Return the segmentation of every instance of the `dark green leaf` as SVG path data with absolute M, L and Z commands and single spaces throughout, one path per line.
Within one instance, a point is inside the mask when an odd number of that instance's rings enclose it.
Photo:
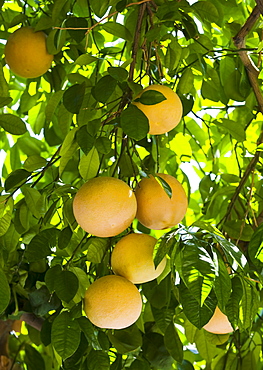
M 54 286 L 57 296 L 62 300 L 68 303 L 69 302 L 73 299 L 77 292 L 78 291 L 79 283 L 78 279 L 74 273 L 70 271 L 64 271 L 64 270 L 60 272 L 62 273 L 56 275 L 56 278 Z
M 92 148 L 94 144 L 95 140 L 95 139 L 87 130 L 87 126 L 83 126 L 79 128 L 79 129 L 76 133 L 76 138 L 77 142 L 84 153 L 87 155 L 88 153 Z
M 262 266 L 263 260 L 263 224 L 261 224 L 255 231 L 251 238 L 251 239 L 248 246 L 248 250 L 249 256 L 253 262 L 256 266 Z
M 81 83 L 83 84 L 76 84 L 70 87 L 64 92 L 63 97 L 63 103 L 66 108 L 69 112 L 77 114 L 78 112 L 79 114 L 80 108 L 81 108 L 85 93 L 85 82 Z
M 10 97 L 0 97 L 0 108 L 1 108 L 11 103 L 13 99 Z
M 51 334 L 52 344 L 57 352 L 62 358 L 62 359 L 66 359 L 71 356 L 77 349 L 79 345 L 80 341 L 80 328 L 77 321 L 72 319 L 69 312 L 64 311 L 58 315 L 53 322 Z
M 134 351 L 142 345 L 142 337 L 141 333 L 136 325 L 133 325 L 128 328 L 122 329 L 112 332 L 108 332 L 108 335 L 109 339 L 119 353 L 123 354 Z
M 19 117 L 9 113 L 5 113 L 7 114 L 0 114 L 0 126 L 6 131 L 14 135 L 22 135 L 27 132 L 26 126 L 22 119 Z
M 83 248 L 83 250 L 87 250 L 87 252 L 86 257 L 88 261 L 95 263 L 100 263 L 106 251 L 109 246 L 109 240 L 106 238 L 92 237 L 88 241 Z
M 126 134 L 131 138 L 137 140 L 141 140 L 146 136 L 149 131 L 149 123 L 148 119 L 143 112 L 133 105 L 131 105 L 121 113 L 121 126 L 125 134 Z
M 60 265 L 58 264 L 54 266 L 53 266 L 47 270 L 46 274 L 45 275 L 45 282 L 48 288 L 50 293 L 53 293 L 55 290 L 55 282 L 57 279 L 57 278 L 61 273 L 62 269 Z
M 88 28 L 88 23 L 86 19 L 85 18 L 77 17 L 71 17 L 66 20 L 65 25 L 68 28 L 76 28 L 74 29 L 68 29 L 68 32 L 73 39 L 78 43 L 79 43 L 84 39 L 86 32 Z M 85 28 L 83 29 L 77 30 L 79 29 L 77 28 Z
M 107 76 L 102 77 L 98 82 L 92 89 L 92 94 L 95 99 L 100 102 L 105 103 L 109 100 L 110 97 L 113 93 L 116 87 L 117 83 L 116 79 L 109 75 L 105 75 Z
M 5 190 L 8 191 L 17 186 L 21 185 L 21 183 L 24 183 L 27 178 L 31 175 L 31 173 L 23 169 L 18 169 L 14 171 L 7 177 L 7 178 L 5 182 Z
M 181 341 L 176 328 L 173 322 L 170 322 L 164 334 L 164 343 L 167 349 L 171 355 L 177 362 L 182 363 L 183 357 L 184 357 L 183 350 L 183 345 Z
M 172 190 L 169 184 L 160 176 L 156 175 L 155 177 L 156 181 L 160 184 L 165 191 L 165 192 L 168 196 L 170 199 L 172 196 Z
M 139 98 L 135 99 L 135 102 L 139 102 L 145 105 L 154 105 L 166 100 L 166 98 L 161 92 L 154 90 L 150 90 L 142 93 L 142 94 Z
M 104 17 L 103 16 L 106 12 L 108 8 L 109 4 L 108 0 L 103 0 L 99 1 L 95 0 L 90 0 L 90 4 L 95 14 L 100 18 Z
M 119 23 L 111 22 L 107 22 L 103 24 L 103 29 L 107 32 L 119 38 L 121 38 L 127 41 L 128 41 L 132 42 L 133 38 L 129 30 L 123 25 Z
M 58 247 L 61 249 L 65 249 L 68 245 L 69 244 L 73 233 L 71 228 L 68 226 L 61 230 L 61 231 L 58 238 Z
M 25 361 L 28 370 L 36 370 L 36 369 L 40 370 L 44 370 L 46 369 L 44 360 L 40 353 L 33 347 L 28 344 L 26 344 L 25 347 Z
M 109 153 L 111 149 L 112 143 L 108 137 L 104 137 L 100 136 L 102 137 L 97 138 L 95 144 L 96 149 L 97 147 L 98 152 L 102 153 L 103 154 L 107 154 Z
M 6 309 L 9 303 L 11 297 L 9 284 L 6 276 L 2 269 L 0 269 L 0 314 Z
M 109 67 L 108 69 L 108 73 L 115 79 L 120 82 L 122 82 L 126 80 L 128 76 L 128 71 L 125 69 L 121 67 Z
M 33 262 L 41 259 L 46 257 L 51 254 L 51 248 L 57 245 L 57 237 L 60 231 L 54 228 L 50 228 L 42 231 L 38 234 L 32 238 L 26 249 L 25 254 L 26 257 L 29 262 Z
M 92 349 L 89 353 L 87 359 L 88 366 L 88 370 L 95 370 L 99 369 L 104 370 L 110 370 L 110 359 L 108 354 L 107 353 L 107 352 L 100 350 L 96 350 Z

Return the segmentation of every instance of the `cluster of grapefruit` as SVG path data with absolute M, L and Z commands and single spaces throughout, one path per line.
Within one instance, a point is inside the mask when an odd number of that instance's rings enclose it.
M 99 237 L 108 237 L 117 236 L 128 228 L 136 217 L 147 228 L 156 230 L 169 228 L 179 223 L 183 218 L 186 212 L 188 203 L 186 194 L 181 184 L 173 176 L 166 174 L 158 174 L 170 187 L 172 191 L 171 197 L 167 194 L 162 186 L 153 175 L 143 178 L 137 185 L 134 192 L 124 181 L 116 178 L 100 176 L 87 181 L 77 192 L 73 201 L 73 211 L 77 222 L 86 232 Z M 141 295 L 135 284 L 140 284 L 157 278 L 163 271 L 166 265 L 165 257 L 156 268 L 153 259 L 153 252 L 157 239 L 148 234 L 133 232 L 120 238 L 113 249 L 111 256 L 111 267 L 114 274 L 101 277 L 90 285 L 86 292 L 84 300 L 85 311 L 90 321 L 98 327 L 116 329 L 127 327 L 134 323 L 140 315 L 142 307 Z

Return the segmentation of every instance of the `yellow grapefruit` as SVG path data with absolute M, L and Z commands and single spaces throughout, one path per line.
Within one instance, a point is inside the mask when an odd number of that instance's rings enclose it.
M 141 180 L 135 190 L 135 194 L 137 201 L 137 212 L 136 216 L 140 223 L 150 229 L 160 230 L 172 227 L 178 224 L 184 217 L 186 213 L 188 204 L 186 193 L 178 180 L 171 175 L 158 173 L 157 175 L 159 176 L 168 183 L 172 191 L 172 197 L 170 198 L 154 176 L 150 175 L 150 176 Z
M 165 257 L 155 269 L 153 260 L 153 252 L 157 239 L 151 236 L 146 234 L 132 233 L 120 239 L 113 249 L 111 260 L 111 265 L 114 273 L 124 277 L 135 284 L 138 284 L 150 281 L 158 277 L 164 270 L 166 263 L 166 259 Z
M 135 217 L 137 206 L 136 199 L 133 191 L 124 181 L 111 177 L 96 177 L 86 182 L 77 192 L 73 202 L 73 211 L 77 222 L 85 231 L 96 236 L 103 237 L 109 237 L 117 235 L 126 229 L 131 223 Z
M 140 294 L 135 285 L 123 277 L 115 275 L 107 275 L 100 278 L 90 285 L 85 293 L 84 302 L 84 309 L 87 316 L 92 323 L 98 327 L 112 329 L 121 329 L 130 326 L 139 318 L 142 307 L 142 302 Z
M 163 94 L 166 99 L 157 104 L 149 105 L 143 104 L 139 102 L 134 101 L 133 104 L 137 106 L 147 117 L 149 121 L 149 134 L 155 135 L 162 134 L 168 132 L 174 128 L 178 125 L 182 117 L 182 112 L 183 112 L 181 100 L 178 96 L 170 87 L 161 85 L 154 84 L 149 86 L 144 89 L 136 96 L 135 100 L 140 97 L 143 93 L 150 90 L 154 90 L 159 92 Z
M 225 315 L 217 306 L 213 315 L 209 321 L 203 328 L 209 332 L 216 334 L 225 334 L 233 332 L 233 328 L 226 315 Z
M 34 32 L 34 29 L 30 27 L 22 27 L 11 34 L 5 46 L 5 59 L 10 69 L 18 76 L 26 78 L 35 78 L 44 74 L 51 66 L 54 56 L 48 53 L 46 45 L 46 34 L 41 31 Z

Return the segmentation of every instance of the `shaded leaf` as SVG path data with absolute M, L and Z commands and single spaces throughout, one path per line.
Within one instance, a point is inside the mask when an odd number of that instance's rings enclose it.
M 63 103 L 65 107 L 69 112 L 77 114 L 79 112 L 83 102 L 85 93 L 85 82 L 81 83 L 83 84 L 76 84 L 70 87 L 64 92 L 63 97 Z
M 26 126 L 22 119 L 19 117 L 9 113 L 5 113 L 7 114 L 0 114 L 0 127 L 1 125 L 3 129 L 11 134 L 16 135 L 22 135 L 27 132 Z
M 149 131 L 149 123 L 148 119 L 143 112 L 133 105 L 131 105 L 121 113 L 121 126 L 124 132 L 131 138 L 137 140 L 141 140 L 146 136 Z

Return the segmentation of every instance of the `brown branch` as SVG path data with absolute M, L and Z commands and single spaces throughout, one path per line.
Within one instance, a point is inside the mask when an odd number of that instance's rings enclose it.
M 235 45 L 238 50 L 239 48 L 239 55 L 242 62 L 247 72 L 250 83 L 256 97 L 258 105 L 258 111 L 263 114 L 263 96 L 259 86 L 258 80 L 259 70 L 255 65 L 245 49 L 245 39 L 248 34 L 252 29 L 261 14 L 263 14 L 263 0 L 257 0 L 257 4 L 250 15 L 245 23 L 237 34 L 233 39 Z M 241 190 L 252 172 L 253 172 L 260 157 L 261 152 L 257 150 L 254 156 L 248 165 L 243 175 L 229 204 L 227 209 L 226 216 L 221 220 L 219 224 L 225 219 L 229 218 L 234 205 L 238 198 Z M 257 145 L 261 144 L 263 141 L 263 130 L 258 138 Z
M 23 321 L 25 321 L 25 323 L 33 327 L 39 331 L 41 331 L 41 330 L 44 320 L 43 318 L 38 317 L 32 313 L 23 313 L 20 319 Z
M 136 59 L 139 46 L 139 42 L 141 31 L 142 24 L 144 15 L 146 8 L 146 4 L 142 4 L 139 10 L 136 27 L 133 44 L 132 49 L 132 61 L 130 65 L 129 76 L 129 81 L 132 81 L 133 79 L 134 72 L 136 63 Z

